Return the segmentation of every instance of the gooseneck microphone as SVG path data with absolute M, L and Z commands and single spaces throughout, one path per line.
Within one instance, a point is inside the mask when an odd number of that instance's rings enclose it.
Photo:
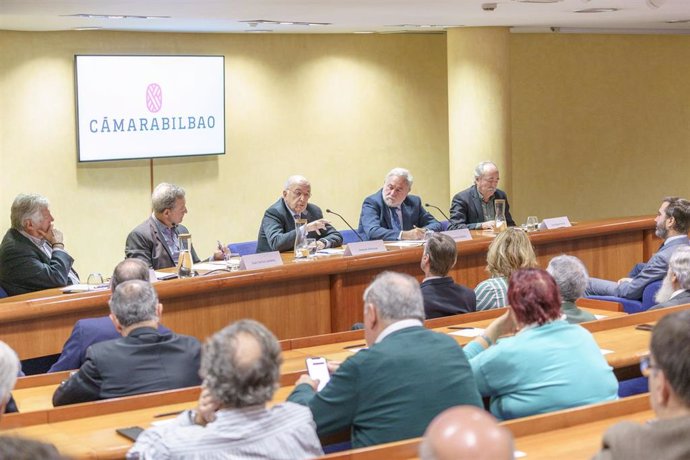
M 427 203 L 425 203 L 425 206 L 428 207 L 433 208 L 439 211 L 443 216 L 446 220 L 450 220 L 448 216 L 438 207 L 434 205 Z
M 349 228 L 349 229 L 353 231 L 359 240 L 363 242 L 364 241 L 362 237 L 359 234 L 349 223 L 343 216 L 329 209 L 326 209 L 326 212 L 338 216 Z

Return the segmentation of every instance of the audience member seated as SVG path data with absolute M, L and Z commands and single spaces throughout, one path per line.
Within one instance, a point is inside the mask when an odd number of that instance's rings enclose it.
M 509 311 L 493 322 L 480 337 L 469 343 L 464 349 L 470 361 L 480 393 L 486 397 L 490 397 L 490 408 L 493 415 L 502 420 L 528 416 L 609 400 L 617 399 L 618 384 L 611 367 L 607 363 L 593 337 L 586 329 L 561 319 L 561 301 L 557 285 L 551 276 L 544 270 L 531 268 L 519 270 L 511 275 L 508 292 Z M 517 332 L 514 336 L 497 340 L 501 335 Z
M 495 225 L 495 199 L 505 200 L 505 218 L 508 226 L 516 226 L 510 212 L 510 208 L 506 193 L 497 188 L 499 180 L 499 172 L 497 167 L 493 162 L 483 161 L 474 170 L 474 185 L 458 193 L 453 197 L 450 210 L 449 230 L 465 228 L 474 229 L 493 229 Z
M 507 429 L 498 425 L 497 420 L 484 410 L 470 406 L 458 406 L 446 410 L 433 419 L 425 433 L 419 448 L 419 454 L 420 460 L 514 460 L 513 436 L 511 432 Z
M 658 211 L 656 219 L 656 236 L 664 240 L 663 246 L 645 263 L 636 265 L 626 278 L 622 278 L 616 282 L 594 278 L 590 278 L 588 287 L 584 295 L 595 295 L 613 296 L 635 300 L 641 300 L 645 286 L 655 281 L 663 279 L 668 271 L 668 262 L 675 250 L 681 247 L 686 247 L 690 244 L 687 234 L 690 229 L 690 202 L 684 199 L 676 197 L 667 197 L 663 201 Z
M 341 246 L 343 239 L 341 234 L 324 218 L 321 209 L 317 206 L 308 202 L 311 196 L 311 184 L 305 177 L 296 175 L 288 178 L 285 184 L 281 197 L 265 211 L 259 230 L 256 253 L 275 251 L 290 251 L 294 249 L 296 234 L 296 220 L 305 221 L 306 238 L 315 238 L 318 250 Z
M 369 240 L 385 240 L 389 241 L 402 240 L 422 240 L 427 230 L 442 231 L 442 226 L 422 205 L 420 197 L 410 194 L 413 182 L 413 178 L 408 170 L 401 168 L 394 168 L 387 175 L 382 189 L 367 197 L 363 202 L 359 222 L 358 233 Z
M 650 348 L 650 356 L 642 361 L 641 368 L 649 379 L 650 403 L 658 419 L 642 424 L 626 420 L 612 427 L 604 434 L 602 450 L 595 456 L 595 460 L 643 460 L 652 459 L 675 460 L 686 460 L 690 458 L 690 443 L 688 439 L 690 428 L 690 311 L 683 311 L 664 316 L 653 329 Z
M 80 368 L 85 361 L 86 351 L 92 344 L 121 337 L 121 334 L 117 331 L 113 322 L 109 316 L 82 319 L 77 321 L 69 337 L 64 345 L 60 356 L 48 371 L 49 373 Z M 149 281 L 149 269 L 142 260 L 132 258 L 123 260 L 116 266 L 111 279 L 110 287 L 113 291 L 121 282 L 132 280 Z M 169 329 L 160 324 L 157 329 L 162 333 L 170 333 Z
M 16 295 L 79 283 L 78 275 L 72 268 L 74 260 L 66 251 L 62 232 L 53 226 L 53 220 L 46 197 L 36 194 L 20 194 L 15 199 L 11 208 L 11 227 L 5 235 L 0 246 L 0 284 L 9 296 Z
M 0 436 L 0 460 L 67 460 L 67 458 L 60 455 L 56 448 L 52 445 L 29 439 L 10 436 Z
M 671 257 L 669 263 L 669 269 L 664 279 L 661 287 L 654 298 L 657 303 L 652 309 L 656 309 L 690 303 L 690 247 L 679 247 Z
M 487 265 L 486 269 L 492 277 L 479 283 L 474 289 L 477 303 L 476 307 L 478 311 L 503 307 L 507 305 L 508 279 L 516 269 L 537 267 L 536 256 L 530 241 L 525 232 L 517 228 L 509 228 L 498 234 L 489 246 L 487 254 Z
M 181 413 L 172 423 L 150 429 L 141 434 L 126 458 L 176 459 L 201 458 L 226 459 L 237 458 L 292 459 L 310 458 L 322 455 L 321 445 L 315 431 L 314 421 L 308 409 L 290 402 L 274 405 L 270 409 L 266 406 L 279 386 L 281 358 L 281 348 L 273 334 L 261 324 L 251 320 L 241 320 L 222 330 L 209 339 L 204 348 L 200 373 L 203 378 L 202 390 L 197 409 Z
M 168 183 L 160 183 L 154 190 L 151 197 L 153 212 L 150 217 L 130 232 L 127 238 L 125 246 L 125 258 L 138 258 L 155 270 L 173 267 L 177 266 L 180 250 L 179 235 L 189 233 L 188 229 L 181 224 L 185 214 L 187 213 L 185 191 L 182 187 Z M 223 260 L 228 251 L 227 247 L 221 245 L 209 259 L 218 260 Z M 198 263 L 199 259 L 192 244 L 191 253 L 193 262 Z
M 455 266 L 457 259 L 457 251 L 455 241 L 447 235 L 440 233 L 433 233 L 426 242 L 420 265 L 425 274 L 425 278 L 421 284 L 421 289 L 424 303 L 425 317 L 429 319 L 476 311 L 476 300 L 474 291 L 464 286 L 455 283 L 452 277 L 448 276 L 448 272 Z
M 553 258 L 549 263 L 546 270 L 554 279 L 559 289 L 562 298 L 561 311 L 566 317 L 565 319 L 570 323 L 578 323 L 596 320 L 596 317 L 591 313 L 581 309 L 574 302 L 582 296 L 587 286 L 589 276 L 585 267 L 579 259 L 573 256 L 566 255 L 562 255 Z
M 53 404 L 56 406 L 198 385 L 200 381 L 198 375 L 200 355 L 200 345 L 196 338 L 180 335 L 160 333 L 157 328 L 162 314 L 162 306 L 151 283 L 133 279 L 117 286 L 109 302 L 112 320 L 122 337 L 117 339 L 96 343 L 88 348 L 85 361 L 79 370 L 57 388 L 53 396 Z
M 0 340 L 0 418 L 2 418 L 2 414 L 5 413 L 5 408 L 9 401 L 12 399 L 11 392 L 14 387 L 20 368 L 19 360 L 14 350 L 5 343 Z
M 385 271 L 374 279 L 364 293 L 364 314 L 365 338 L 368 348 L 360 351 L 341 363 L 329 363 L 329 369 L 333 372 L 330 380 L 320 392 L 316 392 L 317 382 L 305 375 L 301 376 L 288 400 L 310 406 L 320 436 L 347 431 L 351 433 L 352 446 L 356 448 L 421 436 L 429 423 L 437 414 L 452 406 L 468 404 L 481 407 L 481 402 L 470 367 L 462 350 L 452 337 L 426 329 L 422 323 L 424 316 L 423 301 L 418 282 L 410 276 Z

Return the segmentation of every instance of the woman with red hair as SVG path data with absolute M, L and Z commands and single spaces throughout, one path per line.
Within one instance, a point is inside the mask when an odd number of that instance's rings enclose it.
M 516 271 L 510 277 L 508 291 L 509 311 L 491 324 L 483 334 L 465 347 L 480 393 L 491 398 L 490 411 L 497 417 L 504 420 L 553 411 L 617 398 L 618 382 L 591 334 L 579 325 L 569 323 L 561 317 L 561 300 L 558 288 L 553 278 L 545 270 L 529 268 Z M 501 336 L 513 332 L 514 336 L 497 340 Z

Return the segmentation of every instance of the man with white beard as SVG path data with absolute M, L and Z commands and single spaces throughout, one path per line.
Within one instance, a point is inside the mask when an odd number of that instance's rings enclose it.
M 669 270 L 663 281 L 662 285 L 655 297 L 657 304 L 651 309 L 656 309 L 666 307 L 686 304 L 690 303 L 690 247 L 681 247 L 676 250 L 669 261 Z

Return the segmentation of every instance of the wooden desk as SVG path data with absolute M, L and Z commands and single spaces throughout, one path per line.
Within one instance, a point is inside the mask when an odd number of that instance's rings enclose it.
M 164 281 L 156 285 L 164 309 L 163 322 L 178 333 L 192 335 L 202 339 L 239 318 L 253 318 L 269 327 L 280 339 L 309 336 L 347 330 L 362 317 L 362 293 L 373 277 L 384 270 L 393 270 L 410 274 L 421 280 L 423 275 L 418 267 L 423 248 L 417 247 L 355 257 L 330 257 L 313 262 L 288 264 L 267 270 L 226 273 L 183 280 Z M 654 222 L 651 216 L 582 222 L 571 228 L 542 231 L 530 234 L 541 266 L 545 266 L 551 257 L 564 253 L 575 255 L 583 260 L 591 275 L 609 279 L 619 279 L 636 263 L 647 259 L 659 245 L 654 236 Z M 43 293 L 12 297 L 0 302 L 0 337 L 16 350 L 22 359 L 59 353 L 75 322 L 81 318 L 107 315 L 108 292 L 95 292 L 79 294 L 57 294 L 50 290 Z M 488 276 L 485 270 L 485 254 L 492 237 L 476 232 L 475 239 L 458 244 L 459 260 L 451 275 L 461 284 L 473 286 Z

